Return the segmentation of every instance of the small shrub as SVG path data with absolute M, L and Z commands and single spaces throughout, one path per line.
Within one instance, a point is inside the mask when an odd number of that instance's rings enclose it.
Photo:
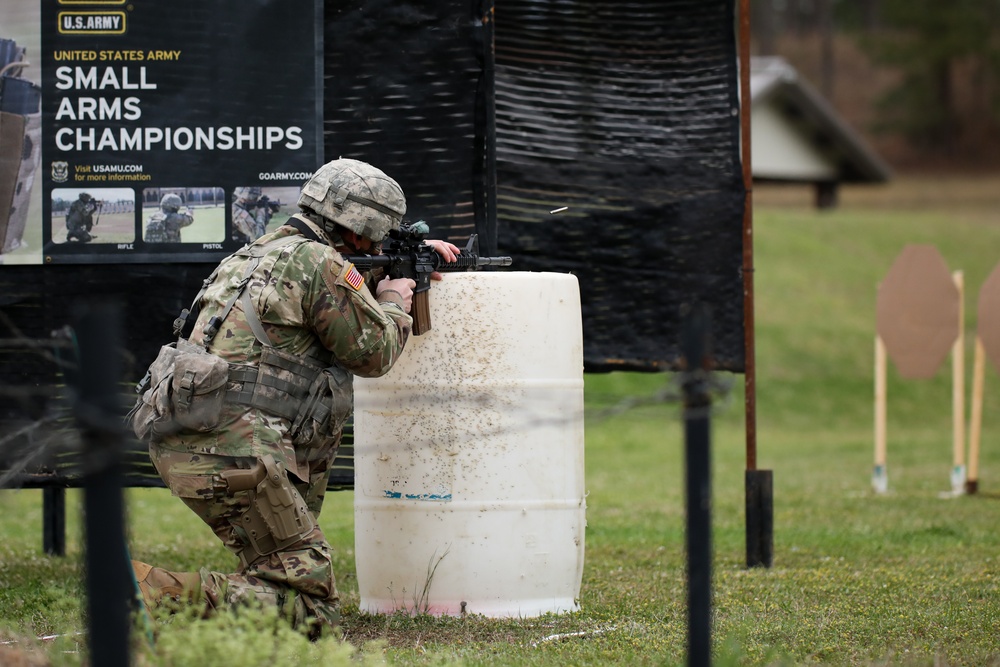
M 312 641 L 303 633 L 293 628 L 277 609 L 262 607 L 240 607 L 225 610 L 203 620 L 192 610 L 182 611 L 172 616 L 157 618 L 154 644 L 137 642 L 136 664 L 152 667 L 195 667 L 230 664 L 246 667 L 273 667 L 280 665 L 310 666 L 371 665 L 383 664 L 381 652 L 359 651 L 332 633 Z

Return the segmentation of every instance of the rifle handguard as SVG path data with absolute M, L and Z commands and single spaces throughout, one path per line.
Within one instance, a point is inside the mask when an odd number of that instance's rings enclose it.
M 399 229 L 390 232 L 388 244 L 383 247 L 383 253 L 378 255 L 344 255 L 345 260 L 354 264 L 359 271 L 365 272 L 377 267 L 384 268 L 391 278 L 409 277 L 416 280 L 418 288 L 414 291 L 411 309 L 414 335 L 422 335 L 431 329 L 431 322 L 429 306 L 429 277 L 434 271 L 451 272 L 475 270 L 488 266 L 511 266 L 512 258 L 508 256 L 496 257 L 481 257 L 477 251 L 477 234 L 470 235 L 467 245 L 452 262 L 444 262 L 430 246 L 424 243 L 427 232 L 426 224 L 421 221 L 411 225 L 404 225 Z

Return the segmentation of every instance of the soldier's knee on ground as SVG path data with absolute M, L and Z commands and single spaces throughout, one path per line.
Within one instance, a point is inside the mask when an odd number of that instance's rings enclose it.
M 292 626 L 298 628 L 308 628 L 310 636 L 317 638 L 326 630 L 333 629 L 340 621 L 339 601 L 323 601 L 284 585 L 280 585 L 255 577 L 249 576 L 216 582 L 216 589 L 220 596 L 220 606 L 232 607 L 261 605 L 275 608 L 288 619 Z

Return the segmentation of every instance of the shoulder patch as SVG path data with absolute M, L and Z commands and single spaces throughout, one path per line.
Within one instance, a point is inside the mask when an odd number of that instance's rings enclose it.
M 349 264 L 345 277 L 345 282 L 346 282 L 357 291 L 361 289 L 361 287 L 364 283 L 364 278 L 361 273 L 357 270 L 353 264 Z

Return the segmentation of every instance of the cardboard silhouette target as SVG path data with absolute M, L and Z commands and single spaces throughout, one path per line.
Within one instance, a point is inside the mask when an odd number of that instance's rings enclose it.
M 887 352 L 902 377 L 909 379 L 926 379 L 934 376 L 958 337 L 960 301 L 959 291 L 943 258 L 934 246 L 911 245 L 904 248 L 891 267 L 878 290 L 876 309 L 877 332 L 886 345 Z
M 972 397 L 969 436 L 969 463 L 965 488 L 967 493 L 973 494 L 978 491 L 978 473 L 981 436 L 983 395 L 984 391 L 985 362 L 988 358 L 995 370 L 1000 371 L 1000 264 L 997 264 L 980 289 L 977 307 L 977 333 L 974 357 Z
M 886 357 L 892 360 L 901 376 L 907 379 L 926 379 L 934 376 L 950 350 L 953 363 L 953 444 L 952 493 L 960 492 L 965 479 L 964 456 L 964 385 L 962 353 L 962 273 L 950 273 L 943 258 L 935 247 L 927 245 L 907 245 L 896 259 L 878 289 L 876 307 L 875 392 L 875 465 L 872 481 L 875 492 L 886 492 L 888 483 L 886 464 Z

